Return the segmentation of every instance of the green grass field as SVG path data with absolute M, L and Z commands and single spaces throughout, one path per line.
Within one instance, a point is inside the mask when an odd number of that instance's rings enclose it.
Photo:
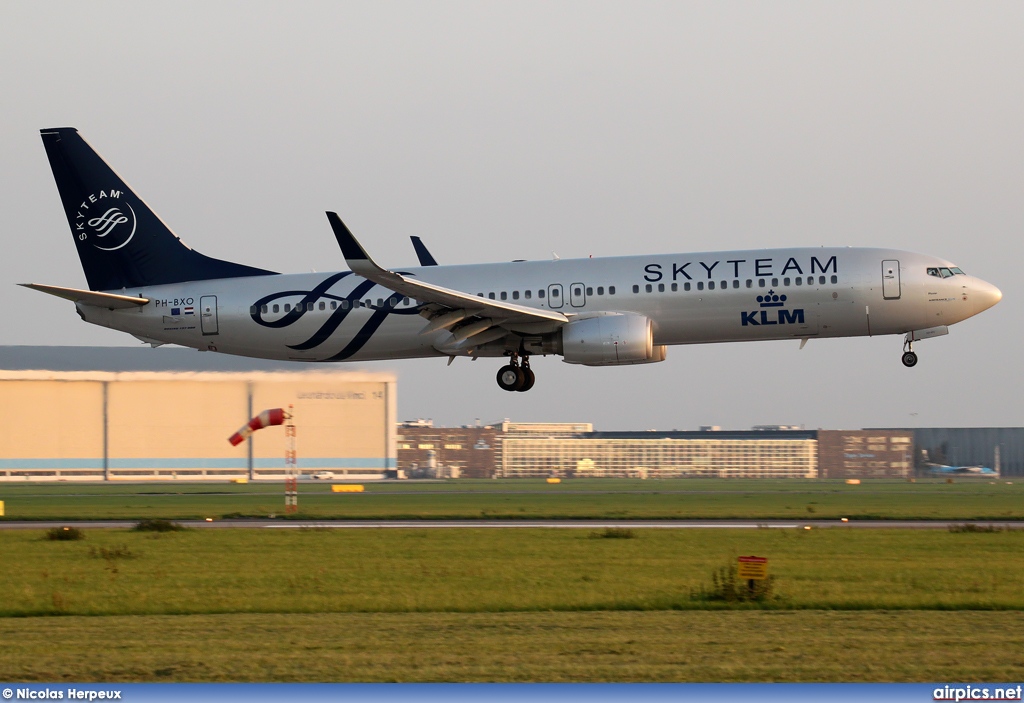
M 0 532 L 0 561 L 7 571 L 0 588 L 0 678 L 7 680 L 398 681 L 820 681 L 1018 680 L 1024 674 L 1024 530 L 994 532 L 801 530 L 635 530 L 633 539 L 593 538 L 588 530 L 521 529 L 205 530 L 155 534 L 92 528 L 82 541 L 51 542 L 41 530 Z M 694 600 L 691 592 L 709 584 L 712 569 L 750 552 L 769 557 L 778 597 L 762 604 L 730 605 Z
M 950 484 L 943 481 L 866 481 L 860 485 L 847 485 L 840 481 L 768 480 L 619 480 L 584 479 L 552 484 L 530 480 L 479 480 L 367 483 L 365 493 L 331 493 L 329 484 L 301 483 L 298 518 L 341 519 L 545 519 L 568 518 L 637 519 L 709 518 L 784 519 L 891 519 L 1024 520 L 1024 482 L 964 480 Z M 280 516 L 283 510 L 283 484 L 273 484 L 130 484 L 2 483 L 0 497 L 6 503 L 6 519 L 140 519 L 154 517 L 185 519 Z
M 655 611 L 637 612 L 280 614 L 107 617 L 0 618 L 0 679 L 7 681 L 80 682 L 152 681 L 453 682 L 476 681 L 530 682 L 845 681 L 906 682 L 959 681 L 1020 681 L 1024 676 L 1024 612 L 865 611 Z
M 47 541 L 43 529 L 0 531 L 0 678 L 12 681 L 862 681 L 1021 680 L 1024 671 L 1024 529 L 955 533 L 942 530 L 633 530 L 633 539 L 594 538 L 600 531 L 543 529 L 238 529 L 152 533 L 86 528 L 84 541 Z M 859 486 L 817 481 L 567 481 L 556 486 L 527 480 L 367 484 L 364 494 L 332 494 L 328 484 L 302 484 L 299 517 L 370 518 L 911 518 L 1012 521 L 1024 517 L 1022 486 L 1000 482 L 866 482 Z M 0 484 L 8 519 L 192 518 L 279 514 L 284 504 L 281 484 Z M 763 603 L 726 603 L 693 597 L 711 585 L 712 571 L 747 553 L 767 556 L 775 583 L 775 596 Z
M 522 529 L 482 529 L 321 529 L 193 530 L 177 533 L 142 533 L 125 530 L 86 530 L 86 539 L 74 543 L 42 540 L 43 531 L 0 531 L 0 560 L 9 570 L 0 584 L 0 615 L 158 615 L 163 614 L 373 612 L 467 612 L 708 609 L 727 606 L 694 600 L 690 591 L 710 584 L 712 570 L 748 553 L 768 557 L 778 597 L 754 607 L 777 609 L 863 609 L 1024 610 L 1024 529 L 987 533 L 952 533 L 936 530 L 634 530 L 632 539 L 593 538 L 590 530 Z

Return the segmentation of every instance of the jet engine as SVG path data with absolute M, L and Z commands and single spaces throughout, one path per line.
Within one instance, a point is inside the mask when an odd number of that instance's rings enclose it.
M 572 321 L 561 327 L 561 351 L 564 362 L 592 366 L 602 366 L 651 363 L 666 360 L 666 346 L 653 344 L 653 327 L 650 318 L 639 314 L 618 313 L 596 316 Z

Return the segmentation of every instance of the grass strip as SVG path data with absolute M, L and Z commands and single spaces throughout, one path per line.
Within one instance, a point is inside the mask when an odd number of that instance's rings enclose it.
M 873 610 L 880 609 L 983 610 L 1024 610 L 1024 531 L 952 532 L 933 530 L 678 530 L 634 529 L 631 539 L 592 539 L 586 529 L 435 529 L 301 530 L 245 529 L 141 533 L 128 530 L 86 529 L 82 541 L 49 541 L 42 530 L 0 531 L 0 560 L 7 568 L 0 585 L 0 616 L 245 613 L 586 611 L 711 609 L 720 608 Z M 692 594 L 711 585 L 712 571 L 750 554 L 768 557 L 776 597 L 762 603 L 724 603 L 695 599 Z
M 0 619 L 0 679 L 7 681 L 86 682 L 174 681 L 295 682 L 491 682 L 540 681 L 544 682 L 857 681 L 867 682 L 1014 681 L 1024 680 L 1024 613 L 966 612 L 697 611 L 691 612 L 481 613 L 258 614 Z

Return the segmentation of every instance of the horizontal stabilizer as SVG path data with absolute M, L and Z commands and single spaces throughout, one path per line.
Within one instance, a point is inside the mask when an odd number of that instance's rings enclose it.
M 17 284 L 22 286 L 74 302 L 92 306 L 113 309 L 125 309 L 144 306 L 150 302 L 148 298 L 121 295 L 39 284 Z

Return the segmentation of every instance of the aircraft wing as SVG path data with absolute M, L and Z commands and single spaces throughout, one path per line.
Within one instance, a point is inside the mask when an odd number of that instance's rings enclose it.
M 129 296 L 55 286 L 29 283 L 18 285 L 62 298 L 76 303 L 112 309 L 124 309 L 143 306 L 150 302 L 148 298 Z
M 488 318 L 493 326 L 511 323 L 534 323 L 541 322 L 558 325 L 566 323 L 569 319 L 563 314 L 555 311 L 518 305 L 481 297 L 418 280 L 380 267 L 368 255 L 336 213 L 327 211 L 328 218 L 347 263 L 352 271 L 366 279 L 411 298 L 445 308 L 449 311 L 464 311 L 463 316 L 442 315 L 453 324 L 470 317 Z M 434 329 L 451 326 L 446 324 L 438 324 Z

